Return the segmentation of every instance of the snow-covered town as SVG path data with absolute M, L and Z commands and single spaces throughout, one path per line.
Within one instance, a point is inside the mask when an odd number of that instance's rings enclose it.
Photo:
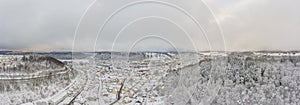
M 300 105 L 300 0 L 0 0 L 0 105 Z
M 187 52 L 178 53 L 170 52 L 137 52 L 133 53 L 115 52 L 99 52 L 97 53 L 85 53 L 75 54 L 79 57 L 70 58 L 61 56 L 57 54 L 6 54 L 0 56 L 1 65 L 0 70 L 0 104 L 48 105 L 66 104 L 83 105 L 94 105 L 98 104 L 103 105 L 109 104 L 120 105 L 142 105 L 146 104 L 153 105 L 165 105 L 172 104 L 179 105 L 190 104 L 194 105 L 199 104 L 240 104 L 244 103 L 253 104 L 299 104 L 300 100 L 300 84 L 299 80 L 300 70 L 300 57 L 298 52 L 279 53 L 245 52 L 201 52 L 203 53 Z

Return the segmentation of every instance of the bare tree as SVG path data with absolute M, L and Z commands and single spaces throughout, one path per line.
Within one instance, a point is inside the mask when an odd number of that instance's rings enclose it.
M 299 58 L 296 56 L 289 56 L 289 58 L 290 62 L 294 64 L 294 66 L 297 66 L 298 61 L 299 63 Z
M 121 94 L 124 84 L 124 83 L 126 79 L 124 79 L 121 84 L 121 88 L 120 86 L 119 90 L 116 95 L 117 99 L 115 101 L 110 104 L 111 105 L 113 105 L 118 102 L 121 98 Z

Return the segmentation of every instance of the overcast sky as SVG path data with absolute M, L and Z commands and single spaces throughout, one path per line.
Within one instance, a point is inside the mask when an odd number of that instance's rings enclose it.
M 229 50 L 234 51 L 257 50 L 300 50 L 300 1 L 294 0 L 202 0 L 160 0 L 161 2 L 147 2 L 129 6 L 121 10 L 108 21 L 102 32 L 97 35 L 101 26 L 106 22 L 105 20 L 114 12 L 126 4 L 142 0 L 99 0 L 95 2 L 92 0 L 0 0 L 0 49 L 23 50 L 48 51 L 71 50 L 73 45 L 75 50 L 89 51 L 118 50 L 148 49 L 159 50 L 165 49 L 180 50 Z M 82 20 L 77 31 L 75 41 L 74 34 L 82 16 Z M 218 27 L 218 23 L 223 33 L 223 35 Z M 88 6 L 89 10 L 85 12 Z

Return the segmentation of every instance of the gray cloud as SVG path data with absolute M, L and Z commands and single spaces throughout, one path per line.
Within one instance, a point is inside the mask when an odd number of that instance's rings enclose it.
M 224 3 L 226 1 L 216 0 L 207 1 L 208 3 L 214 11 L 220 22 L 226 36 L 227 44 L 229 50 L 300 50 L 300 45 L 298 44 L 300 41 L 299 29 L 300 25 L 300 12 L 299 1 L 287 0 L 284 1 L 280 0 L 242 0 L 244 1 L 236 0 L 228 0 Z
M 223 44 L 221 35 L 216 24 L 212 15 L 206 6 L 199 0 L 188 0 L 184 1 L 164 0 L 164 1 L 176 4 L 190 13 L 201 25 L 205 30 L 213 50 L 224 50 L 224 45 L 229 50 L 300 50 L 300 45 L 296 43 L 300 42 L 299 30 L 300 24 L 300 1 L 284 0 L 286 1 L 278 0 L 228 0 L 224 1 L 220 0 L 204 0 L 212 10 L 225 34 L 226 45 Z M 177 49 L 190 49 L 195 50 L 193 44 L 194 44 L 197 50 L 209 50 L 209 45 L 203 34 L 192 20 L 182 12 L 168 6 L 157 4 L 142 4 L 130 7 L 122 11 L 113 17 L 104 29 L 96 41 L 96 37 L 98 30 L 112 12 L 125 4 L 135 0 L 123 0 L 121 1 L 113 0 L 107 1 L 99 1 L 95 3 L 85 15 L 80 25 L 74 46 L 75 50 L 90 51 L 97 50 L 127 50 L 134 45 L 134 42 L 148 35 L 157 35 L 168 40 L 168 41 L 157 38 L 147 38 L 140 43 L 136 43 L 138 47 L 145 47 L 142 49 L 155 49 L 155 47 L 162 47 L 169 48 L 171 42 Z M 0 3 L 0 49 L 33 50 L 72 50 L 73 37 L 76 26 L 81 16 L 93 0 L 45 0 L 47 1 L 35 0 L 20 1 L 14 0 L 2 0 Z M 158 16 L 170 19 L 179 26 L 165 20 L 156 18 L 147 19 L 134 23 L 126 28 L 120 35 L 114 44 L 113 43 L 119 31 L 127 24 L 138 18 L 148 16 Z M 186 35 L 180 27 L 182 27 L 190 36 Z M 113 49 L 111 45 L 115 45 Z
M 49 0 L 45 1 L 35 0 L 28 0 L 24 1 L 14 0 L 1 0 L 0 3 L 0 36 L 2 40 L 0 42 L 0 48 L 9 49 L 21 49 L 52 50 L 50 49 L 57 50 L 68 49 L 70 48 L 74 30 L 80 15 L 89 2 L 80 0 Z

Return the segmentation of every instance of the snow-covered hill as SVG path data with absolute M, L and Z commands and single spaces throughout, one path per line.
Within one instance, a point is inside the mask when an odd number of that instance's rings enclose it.
M 231 54 L 226 57 L 218 57 L 202 62 L 197 65 L 183 69 L 174 73 L 168 77 L 165 83 L 166 87 L 164 91 L 167 97 L 166 103 L 178 105 L 189 104 L 196 105 L 200 104 L 225 105 L 238 105 L 242 104 L 251 105 L 255 104 L 262 105 L 282 105 L 287 104 L 292 105 L 296 105 L 300 104 L 300 66 L 298 62 L 299 56 L 258 56 L 258 55 L 235 53 L 237 54 Z

